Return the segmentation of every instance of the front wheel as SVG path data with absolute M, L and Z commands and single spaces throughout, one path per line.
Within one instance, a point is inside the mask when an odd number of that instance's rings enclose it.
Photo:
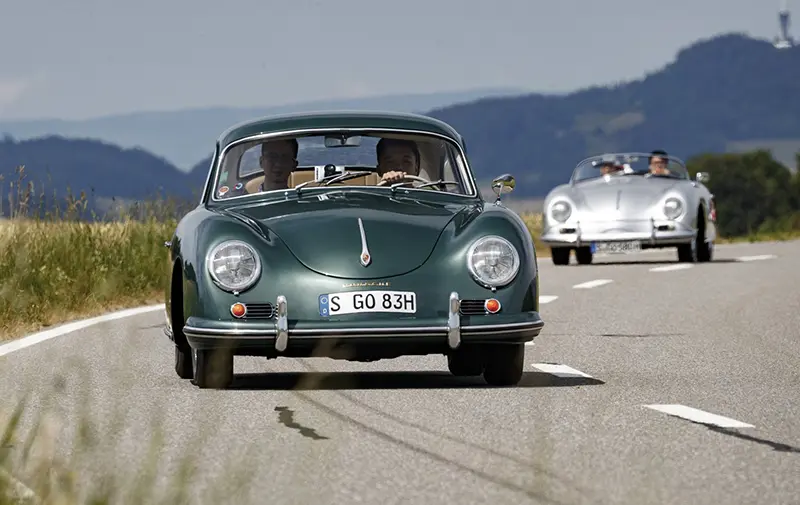
M 551 247 L 551 254 L 552 260 L 555 265 L 568 265 L 570 258 L 570 248 L 566 247 Z
M 593 254 L 591 248 L 587 246 L 583 246 L 576 249 L 576 257 L 578 264 L 585 265 L 591 264 L 593 259 Z
M 192 379 L 194 375 L 193 374 L 192 351 L 188 346 L 183 347 L 176 344 L 175 346 L 175 370 L 178 376 L 182 379 Z
M 233 354 L 227 351 L 220 349 L 209 350 L 205 349 L 192 349 L 192 362 L 194 378 L 193 383 L 200 388 L 207 389 L 205 388 L 222 389 L 226 388 L 233 382 L 234 362 Z
M 488 349 L 486 353 L 485 364 L 483 375 L 484 379 L 489 385 L 496 386 L 512 386 L 517 384 L 521 380 L 524 370 L 524 361 L 525 347 L 523 342 L 519 344 L 497 344 Z

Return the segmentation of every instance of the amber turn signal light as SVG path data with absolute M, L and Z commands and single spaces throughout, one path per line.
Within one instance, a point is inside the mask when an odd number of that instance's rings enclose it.
M 239 318 L 244 317 L 246 313 L 246 307 L 244 304 L 237 302 L 231 306 L 231 313 L 234 317 Z
M 484 305 L 485 310 L 490 313 L 496 313 L 500 310 L 501 306 L 499 301 L 495 299 L 487 299 Z

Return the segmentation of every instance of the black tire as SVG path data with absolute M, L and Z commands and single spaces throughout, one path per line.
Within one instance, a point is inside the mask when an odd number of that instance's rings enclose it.
M 568 265 L 570 258 L 570 253 L 571 249 L 567 247 L 551 247 L 551 257 L 554 265 Z
M 590 247 L 584 246 L 585 247 L 580 247 L 575 250 L 576 255 L 576 259 L 578 264 L 585 265 L 591 264 L 593 260 L 593 254 Z
M 233 382 L 234 362 L 233 354 L 228 351 L 221 349 L 215 349 L 213 350 L 192 350 L 192 361 L 194 376 L 193 383 L 200 388 L 225 389 Z
M 498 344 L 493 346 L 487 350 L 484 370 L 483 375 L 484 379 L 489 385 L 502 387 L 507 386 L 514 386 L 521 380 L 524 370 L 524 363 L 525 347 L 523 342 L 519 344 Z
M 175 347 L 175 370 L 178 376 L 182 379 L 191 379 L 194 377 L 192 359 L 191 348 L 186 347 L 186 349 L 176 344 Z
M 483 358 L 481 354 L 475 349 L 470 348 L 468 349 L 460 349 L 452 353 L 447 355 L 448 368 L 453 375 L 461 377 L 470 376 L 478 376 L 482 374 L 484 369 Z
M 700 216 L 698 216 L 699 227 L 698 230 L 698 237 L 697 245 L 698 243 L 697 260 L 699 262 L 709 262 L 713 259 L 714 246 L 713 242 L 706 241 L 706 222 L 701 212 Z
M 693 263 L 697 262 L 698 258 L 698 249 L 697 245 L 698 241 L 697 235 L 696 235 L 689 244 L 679 244 L 677 247 L 678 257 L 678 261 L 684 263 Z

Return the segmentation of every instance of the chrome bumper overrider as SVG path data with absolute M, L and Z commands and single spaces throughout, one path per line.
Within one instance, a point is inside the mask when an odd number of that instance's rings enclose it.
M 357 327 L 337 328 L 325 327 L 289 329 L 288 306 L 286 297 L 282 295 L 277 297 L 276 309 L 273 328 L 203 327 L 191 324 L 191 317 L 182 331 L 189 338 L 234 338 L 243 340 L 273 338 L 275 351 L 282 352 L 287 349 L 290 337 L 302 340 L 321 338 L 334 338 L 343 336 L 390 337 L 446 337 L 448 348 L 457 349 L 461 344 L 463 334 L 472 336 L 521 334 L 535 338 L 544 326 L 544 322 L 535 312 L 529 321 L 461 326 L 460 301 L 458 293 L 453 292 L 449 295 L 447 324 L 443 326 L 413 326 Z

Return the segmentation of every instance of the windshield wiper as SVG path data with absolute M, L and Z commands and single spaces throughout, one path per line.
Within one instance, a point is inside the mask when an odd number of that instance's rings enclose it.
M 326 185 L 341 179 L 350 178 L 365 175 L 372 173 L 371 171 L 359 171 L 357 172 L 346 172 L 331 174 L 317 179 L 304 182 L 296 186 L 294 188 L 299 194 L 299 190 L 308 185 L 314 183 L 319 183 L 327 181 Z
M 333 183 L 358 177 L 368 175 L 372 173 L 372 171 L 364 170 L 366 171 L 345 172 L 330 180 L 325 183 L 325 187 L 326 186 Z

